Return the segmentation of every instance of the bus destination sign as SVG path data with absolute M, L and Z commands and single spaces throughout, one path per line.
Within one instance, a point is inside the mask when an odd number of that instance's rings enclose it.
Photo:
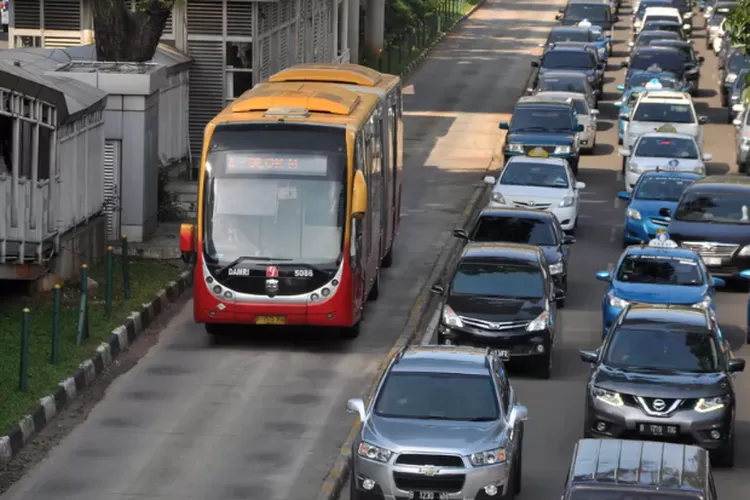
M 227 174 L 270 174 L 327 176 L 327 160 L 325 156 L 319 155 L 275 155 L 253 154 L 227 154 L 226 167 Z

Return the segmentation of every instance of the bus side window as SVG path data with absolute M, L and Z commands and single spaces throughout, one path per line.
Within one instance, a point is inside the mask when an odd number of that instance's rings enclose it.
M 352 231 L 350 245 L 351 266 L 356 268 L 359 264 L 359 257 L 361 256 L 362 234 L 362 219 L 352 219 Z M 357 135 L 355 147 L 355 160 L 354 171 L 362 171 L 365 175 L 365 142 L 362 130 Z

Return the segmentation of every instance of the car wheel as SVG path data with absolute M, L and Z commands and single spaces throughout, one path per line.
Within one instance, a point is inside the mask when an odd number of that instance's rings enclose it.
M 711 458 L 715 465 L 728 468 L 734 467 L 735 457 L 735 448 L 734 423 L 730 430 L 730 436 L 725 444 L 724 444 L 719 448 L 710 452 Z
M 380 270 L 376 271 L 376 275 L 374 283 L 369 293 L 368 298 L 367 296 L 368 301 L 375 301 L 378 299 L 379 295 Z
M 393 251 L 394 253 L 393 243 L 392 243 L 390 248 L 383 259 L 382 263 L 382 267 L 385 268 L 390 268 L 393 264 Z
M 513 483 L 513 491 L 515 495 L 521 494 L 522 490 L 522 476 L 523 454 L 523 438 L 524 432 L 523 421 L 519 426 L 519 450 L 515 462 L 516 468 L 514 472 Z
M 552 354 L 551 343 L 547 345 L 547 350 L 545 354 L 538 360 L 537 374 L 538 378 L 546 380 L 551 378 L 552 372 L 553 357 Z

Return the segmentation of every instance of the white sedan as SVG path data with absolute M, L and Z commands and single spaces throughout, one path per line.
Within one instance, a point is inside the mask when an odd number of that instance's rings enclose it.
M 564 230 L 571 232 L 576 229 L 579 210 L 579 191 L 585 188 L 584 182 L 577 182 L 567 161 L 563 159 L 544 157 L 544 151 L 540 149 L 538 156 L 534 156 L 534 150 L 527 156 L 516 156 L 511 158 L 501 172 L 497 180 L 491 176 L 485 177 L 485 182 L 494 186 L 491 194 L 490 207 L 507 208 L 512 207 L 528 209 L 545 210 L 552 212 L 557 218 Z
M 619 153 L 625 163 L 625 189 L 630 194 L 642 174 L 649 171 L 672 171 L 693 173 L 704 176 L 706 175 L 706 166 L 704 162 L 711 161 L 712 154 L 701 154 L 700 149 L 694 137 L 686 134 L 655 132 L 640 135 L 632 149 L 620 149 Z

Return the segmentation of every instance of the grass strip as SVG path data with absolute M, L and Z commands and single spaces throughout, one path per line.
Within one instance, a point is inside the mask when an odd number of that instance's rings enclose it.
M 150 301 L 157 292 L 178 276 L 180 268 L 167 262 L 130 260 L 131 300 L 123 300 L 121 259 L 115 258 L 114 287 L 111 317 L 105 315 L 106 263 L 91 267 L 88 276 L 98 284 L 98 289 L 89 295 L 89 315 L 90 337 L 77 347 L 75 340 L 80 300 L 79 278 L 63 285 L 60 316 L 59 361 L 57 365 L 51 364 L 53 311 L 53 293 L 47 293 L 31 296 L 0 297 L 0 390 L 0 436 L 4 434 L 34 407 L 40 398 L 53 392 L 59 382 L 71 376 L 81 363 L 93 356 L 97 347 L 108 340 L 113 329 L 122 323 L 132 311 L 140 309 L 141 305 Z M 18 392 L 22 321 L 22 311 L 25 306 L 31 309 L 30 322 L 28 385 L 25 393 Z

